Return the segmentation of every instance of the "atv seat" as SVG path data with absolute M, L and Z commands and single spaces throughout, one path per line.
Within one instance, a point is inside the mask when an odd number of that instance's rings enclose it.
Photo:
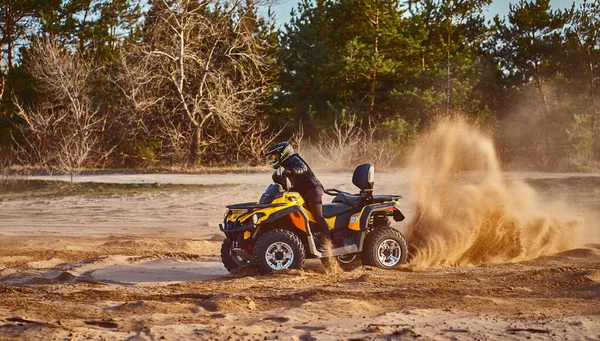
M 343 192 L 334 197 L 335 198 L 331 201 L 334 203 L 343 203 L 349 205 L 353 207 L 357 207 L 361 206 L 363 202 L 363 198 L 359 195 L 354 195 Z
M 360 189 L 360 193 L 355 195 L 335 189 L 328 189 L 323 192 L 328 195 L 335 196 L 332 203 L 342 203 L 354 207 L 359 207 L 368 203 L 372 203 L 373 199 L 373 194 L 372 194 L 374 182 L 374 167 L 370 164 L 364 164 L 357 167 L 354 172 L 352 180 L 353 184 Z
M 353 209 L 353 207 L 344 203 L 332 203 L 330 204 L 323 204 L 323 216 L 326 218 L 330 218 L 344 213 Z

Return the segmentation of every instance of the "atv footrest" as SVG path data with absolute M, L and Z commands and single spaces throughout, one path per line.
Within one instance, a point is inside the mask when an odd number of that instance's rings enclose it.
M 232 251 L 236 254 L 243 259 L 247 261 L 252 261 L 253 259 L 252 255 L 246 250 L 245 249 L 237 248 L 233 248 Z
M 350 245 L 333 249 L 331 251 L 327 250 L 323 251 L 322 253 L 322 257 L 333 257 L 337 256 L 350 254 L 359 252 L 359 247 L 355 244 L 351 245 Z
M 344 247 L 349 246 L 355 245 L 356 241 L 356 239 L 354 238 L 345 238 L 344 237 L 343 242 Z

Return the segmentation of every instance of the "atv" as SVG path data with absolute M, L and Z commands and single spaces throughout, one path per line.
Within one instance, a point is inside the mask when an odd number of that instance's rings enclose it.
M 288 190 L 289 181 L 284 178 L 276 183 L 269 185 L 257 203 L 244 203 L 227 206 L 224 221 L 219 227 L 226 237 L 221 248 L 221 256 L 224 266 L 231 272 L 250 265 L 254 265 L 258 273 L 263 274 L 289 269 L 300 269 L 306 258 L 318 258 L 326 265 L 336 262 L 344 269 L 350 269 L 362 264 L 385 269 L 395 268 L 407 261 L 407 244 L 401 233 L 390 226 L 389 216 L 396 221 L 401 221 L 405 218 L 398 205 L 401 195 L 373 195 L 374 175 L 374 168 L 370 163 L 357 166 L 351 182 L 361 190 L 358 194 L 352 194 L 335 189 L 326 189 L 325 193 L 334 197 L 332 203 L 323 204 L 323 214 L 331 232 L 333 246 L 327 250 L 317 250 L 315 241 L 319 238 L 316 223 L 310 211 L 304 205 L 304 201 L 300 194 Z

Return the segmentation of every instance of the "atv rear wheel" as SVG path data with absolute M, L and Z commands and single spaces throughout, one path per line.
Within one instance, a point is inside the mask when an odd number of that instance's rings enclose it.
M 368 235 L 365 243 L 365 247 L 363 250 L 362 259 L 364 265 L 373 266 L 384 269 L 395 268 L 406 262 L 408 254 L 408 249 L 406 241 L 400 232 L 391 227 L 382 227 L 376 229 Z
M 344 271 L 352 271 L 361 266 L 360 254 L 357 253 L 353 254 L 335 257 L 329 257 L 321 258 L 321 261 L 326 270 L 330 270 L 336 265 Z
M 224 265 L 226 269 L 230 272 L 232 272 L 242 267 L 249 265 L 250 262 L 243 259 L 232 251 L 232 241 L 227 238 L 223 241 L 221 248 L 221 258 Z
M 288 230 L 276 229 L 263 234 L 256 242 L 253 251 L 254 261 L 258 274 L 264 274 L 289 269 L 298 269 L 302 267 L 305 259 L 305 248 L 298 236 Z

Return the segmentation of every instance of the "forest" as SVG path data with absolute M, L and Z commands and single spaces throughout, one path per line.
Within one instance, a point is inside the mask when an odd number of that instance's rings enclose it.
M 74 175 L 86 169 L 156 168 L 187 169 L 241 165 L 264 165 L 263 152 L 273 143 L 288 139 L 304 156 L 328 169 L 343 169 L 368 161 L 381 168 L 400 167 L 417 135 L 441 117 L 459 116 L 481 127 L 493 138 L 505 167 L 517 169 L 533 168 L 551 171 L 587 171 L 600 169 L 600 122 L 598 98 L 600 70 L 600 0 L 584 0 L 565 9 L 553 9 L 548 0 L 513 0 L 508 15 L 486 20 L 484 14 L 492 0 L 302 0 L 292 12 L 289 23 L 278 23 L 266 0 L 4 0 L 0 5 L 1 57 L 0 84 L 0 169 L 30 167 Z

